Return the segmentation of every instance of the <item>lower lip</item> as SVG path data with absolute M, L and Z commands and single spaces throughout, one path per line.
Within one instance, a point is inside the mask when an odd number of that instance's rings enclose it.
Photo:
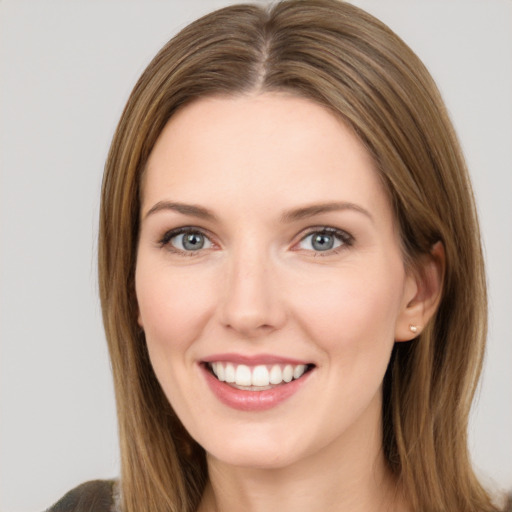
M 235 388 L 224 382 L 219 381 L 204 365 L 199 365 L 211 390 L 222 403 L 232 408 L 243 411 L 263 411 L 275 407 L 289 398 L 297 392 L 309 378 L 310 370 L 297 380 L 293 380 L 289 383 L 277 385 L 273 388 L 260 391 L 254 391 L 242 390 Z

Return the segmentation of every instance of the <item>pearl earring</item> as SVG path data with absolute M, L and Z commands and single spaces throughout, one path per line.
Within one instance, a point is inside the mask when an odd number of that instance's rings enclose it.
M 409 325 L 409 329 L 412 333 L 416 334 L 418 331 L 418 326 L 411 324 Z

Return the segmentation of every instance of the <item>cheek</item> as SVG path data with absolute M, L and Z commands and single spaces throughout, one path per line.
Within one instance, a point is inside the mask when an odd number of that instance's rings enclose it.
M 346 269 L 326 280 L 312 284 L 305 289 L 297 290 L 294 296 L 295 309 L 304 329 L 308 330 L 310 336 L 331 353 L 341 351 L 352 350 L 358 352 L 368 349 L 376 349 L 380 343 L 388 347 L 394 343 L 395 323 L 399 313 L 402 296 L 402 278 L 401 265 L 397 265 L 390 271 L 389 267 L 383 272 L 357 269 Z
M 156 268 L 139 262 L 137 269 L 135 282 L 139 311 L 139 321 L 145 332 L 149 349 L 156 345 L 163 348 L 180 350 L 185 348 L 199 335 L 208 319 L 209 313 L 215 305 L 215 287 L 213 282 L 211 286 L 205 286 L 205 276 L 200 272 L 183 271 L 183 269 Z
M 190 372 L 195 367 L 193 353 L 194 343 L 204 330 L 204 326 L 215 303 L 213 286 L 204 286 L 204 276 L 185 271 L 179 268 L 170 268 L 157 262 L 148 264 L 141 258 L 138 262 L 135 279 L 136 293 L 138 302 L 140 323 L 144 331 L 151 364 L 158 380 L 171 405 L 183 421 L 190 423 L 188 412 L 191 407 L 189 402 L 202 398 L 189 388 Z

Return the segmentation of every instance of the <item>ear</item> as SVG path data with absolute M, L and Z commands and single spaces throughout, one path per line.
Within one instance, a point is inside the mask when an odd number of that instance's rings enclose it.
M 409 341 L 417 337 L 435 313 L 441 299 L 445 268 L 445 251 L 442 242 L 438 242 L 432 246 L 430 253 L 416 263 L 414 268 L 409 271 L 405 282 L 403 303 L 395 327 L 395 338 L 396 342 Z

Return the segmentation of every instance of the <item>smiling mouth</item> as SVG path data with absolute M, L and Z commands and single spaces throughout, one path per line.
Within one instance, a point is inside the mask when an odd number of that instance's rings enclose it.
M 296 365 L 290 364 L 256 365 L 252 366 L 242 364 L 237 364 L 219 361 L 204 363 L 207 369 L 216 379 L 233 387 L 245 391 L 263 391 L 287 384 L 302 377 L 314 368 L 314 364 L 300 364 Z

